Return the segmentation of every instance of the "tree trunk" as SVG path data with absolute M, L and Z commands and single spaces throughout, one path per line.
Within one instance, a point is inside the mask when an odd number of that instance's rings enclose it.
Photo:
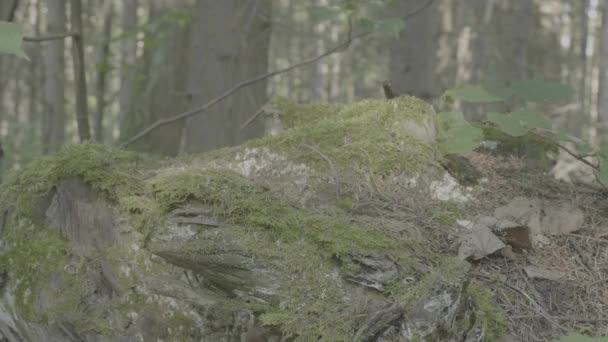
M 390 52 L 391 56 L 390 67 L 390 80 L 397 93 L 412 95 L 427 100 L 436 98 L 441 95 L 436 82 L 435 72 L 437 67 L 437 53 L 439 46 L 440 23 L 437 3 L 433 3 L 416 15 L 406 20 L 405 27 L 399 35 L 399 40 L 392 44 Z M 398 7 L 399 14 L 404 16 L 412 11 L 412 2 L 406 1 L 400 1 Z
M 217 1 L 213 0 L 200 0 L 197 4 L 191 30 L 188 90 L 190 108 L 195 108 L 207 102 L 235 84 L 267 72 L 270 29 L 270 2 L 266 0 L 245 2 L 238 0 Z M 267 81 L 262 81 L 254 85 L 242 90 L 205 113 L 189 119 L 185 129 L 185 151 L 190 152 L 199 152 L 237 144 L 249 139 L 263 134 L 263 122 L 258 119 L 241 131 L 240 126 L 266 102 L 267 95 L 266 91 Z
M 64 40 L 54 40 L 46 43 L 46 51 L 44 55 L 46 77 L 45 78 L 45 112 L 43 137 L 44 153 L 56 153 L 63 145 L 65 140 L 65 126 L 66 122 L 64 88 L 65 90 L 65 81 Z M 47 3 L 48 8 L 47 27 L 48 34 L 61 33 L 66 31 L 66 0 L 48 0 Z
M 78 33 L 72 39 L 72 50 L 74 71 L 76 100 L 76 119 L 79 137 L 81 142 L 88 141 L 91 137 L 88 112 L 86 74 L 85 70 L 86 66 L 84 54 L 84 35 L 82 21 L 82 7 L 81 0 L 70 0 L 70 11 L 71 31 Z
M 604 133 L 608 124 L 608 0 L 604 0 L 601 5 L 602 21 L 600 41 L 600 50 L 599 83 L 598 106 L 598 118 Z M 604 134 L 600 134 L 600 138 L 604 136 Z
M 101 40 L 97 70 L 96 99 L 95 125 L 94 128 L 94 139 L 99 142 L 103 142 L 104 138 L 103 122 L 106 99 L 105 100 L 107 76 L 109 70 L 110 42 L 112 31 L 112 20 L 114 13 L 112 3 L 108 2 L 103 8 L 104 9 L 103 22 L 103 33 Z
M 119 99 L 120 110 L 119 117 L 120 126 L 124 128 L 125 122 L 129 116 L 134 114 L 132 106 L 132 99 L 135 93 L 135 84 L 134 80 L 135 74 L 137 54 L 137 35 L 136 30 L 138 22 L 137 11 L 139 6 L 137 0 L 126 0 L 122 2 L 123 6 L 122 21 L 122 33 L 124 37 L 121 43 L 121 62 L 120 69 L 121 77 L 120 82 L 121 86 L 120 90 Z

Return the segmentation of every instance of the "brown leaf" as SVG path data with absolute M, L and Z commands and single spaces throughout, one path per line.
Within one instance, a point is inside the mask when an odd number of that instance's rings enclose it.
M 483 220 L 477 220 L 469 232 L 462 240 L 459 250 L 459 258 L 463 260 L 471 258 L 478 260 L 488 255 L 490 255 L 506 247 L 506 246 L 491 230 Z

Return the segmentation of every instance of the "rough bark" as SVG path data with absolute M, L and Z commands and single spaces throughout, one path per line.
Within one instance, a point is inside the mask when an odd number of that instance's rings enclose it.
M 104 113 L 106 105 L 106 86 L 109 70 L 110 46 L 110 42 L 112 31 L 112 24 L 114 13 L 113 7 L 111 2 L 108 2 L 103 8 L 103 34 L 101 38 L 97 65 L 96 86 L 96 104 L 94 132 L 94 139 L 99 142 L 104 142 Z
M 190 52 L 187 90 L 189 98 L 188 107 L 194 108 L 203 104 L 237 83 L 267 72 L 270 29 L 270 2 L 266 0 L 250 1 L 229 0 L 225 1 L 202 0 L 197 2 L 190 38 Z M 199 152 L 237 144 L 253 137 L 259 137 L 263 132 L 263 122 L 257 119 L 242 131 L 239 127 L 267 101 L 266 88 L 267 82 L 263 81 L 239 92 L 203 115 L 189 119 L 185 129 L 185 152 Z
M 413 17 L 408 18 L 398 40 L 390 48 L 390 80 L 398 94 L 407 94 L 428 100 L 436 98 L 441 95 L 438 87 L 436 74 L 437 62 L 437 53 L 439 49 L 440 22 L 437 1 Z M 398 13 L 404 16 L 412 11 L 412 2 L 400 1 L 398 5 Z
M 59 150 L 63 146 L 65 139 L 66 113 L 65 112 L 65 65 L 64 56 L 65 44 L 63 40 L 54 40 L 46 43 L 45 46 L 46 51 L 43 55 L 45 63 L 45 111 L 43 135 L 43 144 L 46 153 L 53 153 Z M 47 0 L 48 15 L 47 30 L 48 34 L 58 33 L 62 33 L 66 31 L 66 0 Z
M 135 92 L 135 84 L 134 80 L 136 73 L 137 43 L 137 35 L 136 30 L 138 23 L 137 11 L 139 6 L 138 0 L 126 0 L 122 2 L 123 6 L 122 13 L 122 33 L 124 37 L 121 43 L 120 70 L 121 74 L 120 83 L 121 85 L 119 97 L 119 103 L 120 109 L 119 118 L 120 126 L 124 126 L 126 118 L 131 115 L 134 115 L 133 110 L 133 99 Z
M 72 52 L 74 75 L 76 106 L 76 120 L 79 138 L 81 142 L 83 142 L 91 139 L 91 134 L 89 121 L 88 98 L 86 75 L 86 67 L 84 51 L 84 33 L 82 21 L 82 5 L 81 0 L 70 0 L 70 15 L 71 31 L 78 33 L 72 39 Z
M 184 89 L 187 78 L 188 56 L 188 25 L 166 22 L 151 32 L 147 32 L 143 55 L 135 65 L 123 65 L 130 70 L 123 80 L 125 83 L 121 90 L 121 109 L 122 113 L 121 132 L 121 140 L 125 140 L 140 132 L 144 128 L 160 119 L 172 116 L 186 109 L 185 104 L 187 95 Z M 173 156 L 178 154 L 181 142 L 183 122 L 177 122 L 155 130 L 139 141 L 129 146 L 135 150 L 157 154 Z M 166 17 L 167 11 L 176 6 L 174 2 L 159 2 L 149 3 L 149 20 L 160 22 Z M 135 50 L 124 53 L 125 61 Z M 188 2 L 180 2 L 181 7 Z M 129 50 L 136 47 L 130 45 Z
M 599 78 L 598 111 L 598 118 L 602 126 L 604 133 L 608 124 L 608 1 L 603 1 L 601 4 L 602 22 L 601 26 L 600 45 L 600 55 Z

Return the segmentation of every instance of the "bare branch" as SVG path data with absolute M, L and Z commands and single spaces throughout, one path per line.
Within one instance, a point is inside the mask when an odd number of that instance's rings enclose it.
M 195 109 L 175 115 L 171 117 L 159 120 L 125 141 L 118 146 L 125 147 L 137 141 L 159 127 L 181 120 L 206 111 L 206 110 L 245 87 L 275 76 L 313 63 L 335 53 L 340 52 L 348 48 L 353 41 L 361 38 L 369 34 L 369 31 L 350 37 L 340 44 L 328 50 L 323 53 L 298 63 L 289 66 L 285 68 L 269 72 L 239 83 L 205 104 Z
M 158 120 L 132 137 L 119 144 L 123 148 L 130 145 L 144 137 L 157 128 L 192 116 L 204 112 L 216 104 L 243 88 L 261 81 L 293 70 L 316 62 L 330 55 L 346 50 L 352 43 L 352 42 L 370 34 L 370 32 L 365 32 L 352 36 L 352 23 L 349 19 L 348 37 L 344 42 L 318 55 L 303 61 L 278 70 L 269 72 L 239 83 L 203 105 L 190 111 L 184 112 L 168 118 Z M 432 4 L 435 0 L 428 0 L 417 8 L 405 15 L 402 19 L 408 19 L 418 14 Z

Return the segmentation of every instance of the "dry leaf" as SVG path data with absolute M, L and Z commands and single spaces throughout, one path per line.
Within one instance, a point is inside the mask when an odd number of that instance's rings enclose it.
M 464 238 L 459 249 L 459 258 L 463 260 L 471 258 L 478 260 L 488 255 L 490 255 L 506 247 L 506 246 L 491 230 L 484 222 L 483 220 L 478 220 L 473 226 L 469 233 Z
M 527 266 L 523 268 L 528 277 L 535 279 L 553 280 L 554 281 L 561 279 L 565 276 L 563 272 L 549 270 L 542 268 L 534 266 Z
M 568 203 L 559 203 L 516 197 L 511 200 L 507 205 L 495 209 L 494 215 L 499 221 L 498 227 L 502 224 L 507 226 L 512 225 L 516 226 L 527 227 L 529 231 L 528 235 L 537 244 L 546 239 L 541 234 L 553 235 L 557 235 L 569 233 L 579 230 L 584 221 L 584 215 L 580 209 Z M 514 238 L 523 246 L 527 245 L 524 237 L 523 232 L 518 232 Z
M 543 231 L 551 235 L 558 235 L 570 233 L 579 230 L 584 221 L 584 215 L 580 209 L 565 203 L 559 204 L 545 204 L 544 211 L 545 215 L 542 219 L 542 227 Z

